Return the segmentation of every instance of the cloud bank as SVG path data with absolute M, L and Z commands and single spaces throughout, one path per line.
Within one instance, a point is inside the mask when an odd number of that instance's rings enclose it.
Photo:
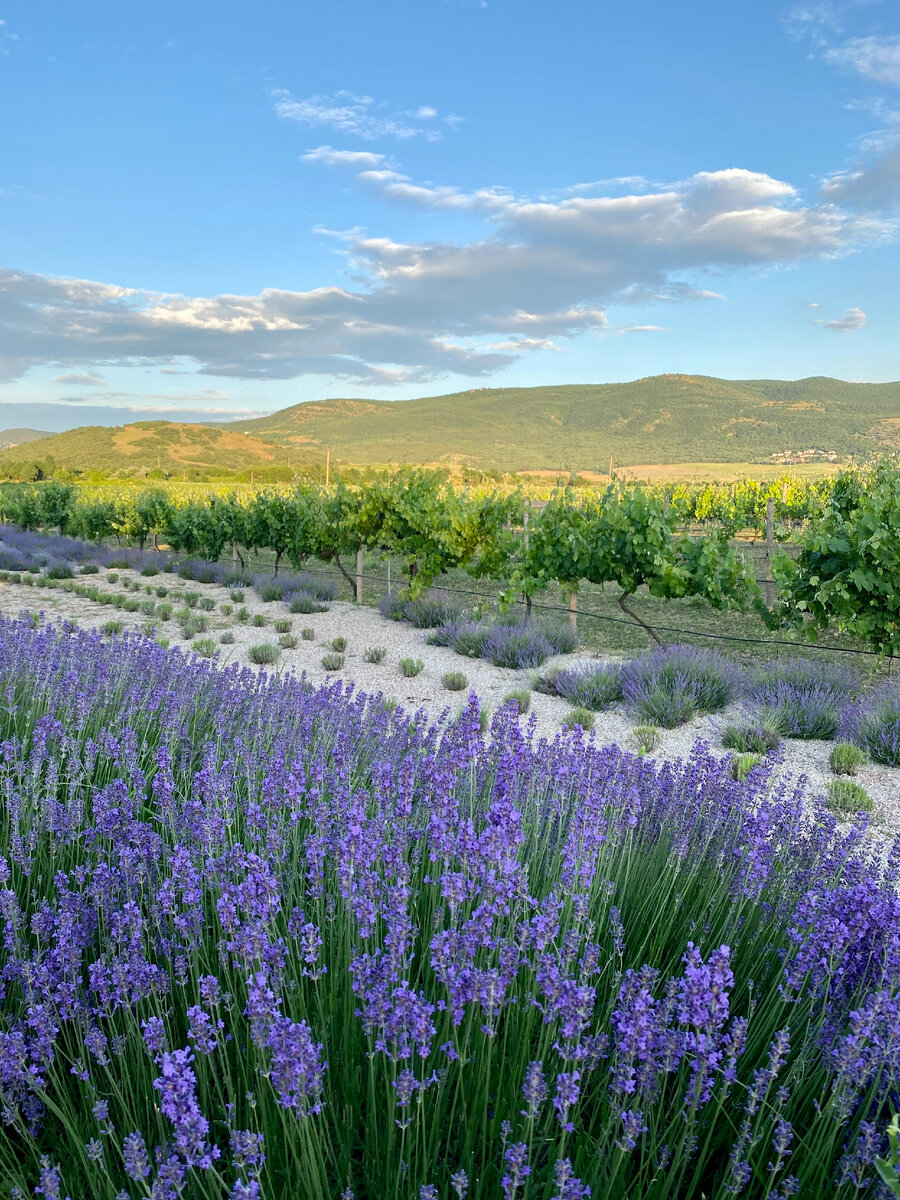
M 356 288 L 331 286 L 302 291 L 268 288 L 255 295 L 190 296 L 147 292 L 116 283 L 50 277 L 13 270 L 0 271 L 0 378 L 14 379 L 39 363 L 84 376 L 87 367 L 105 364 L 144 364 L 171 371 L 182 358 L 192 360 L 201 374 L 268 381 L 317 374 L 369 385 L 426 380 L 450 373 L 474 377 L 487 376 L 531 350 L 553 347 L 555 339 L 608 328 L 609 304 L 680 303 L 713 299 L 722 274 L 842 255 L 891 236 L 893 224 L 865 212 L 852 212 L 830 200 L 806 204 L 789 183 L 739 168 L 697 173 L 681 183 L 612 195 L 568 195 L 554 200 L 528 198 L 491 188 L 472 191 L 414 182 L 384 155 L 321 147 L 305 156 L 315 167 L 352 173 L 358 185 L 376 191 L 389 202 L 425 210 L 451 209 L 473 213 L 483 221 L 483 234 L 471 242 L 428 241 L 402 242 L 353 229 L 338 235 Z

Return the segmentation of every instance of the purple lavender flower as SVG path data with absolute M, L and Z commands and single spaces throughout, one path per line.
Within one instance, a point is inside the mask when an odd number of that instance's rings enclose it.
M 557 1160 L 554 1166 L 554 1180 L 557 1190 L 551 1200 L 585 1200 L 593 1194 L 590 1186 L 584 1184 L 575 1176 L 570 1159 L 563 1158 Z
M 503 1157 L 506 1169 L 501 1181 L 501 1189 L 504 1200 L 515 1200 L 517 1193 L 531 1173 L 531 1168 L 528 1162 L 528 1148 L 526 1143 L 513 1143 L 506 1146 Z

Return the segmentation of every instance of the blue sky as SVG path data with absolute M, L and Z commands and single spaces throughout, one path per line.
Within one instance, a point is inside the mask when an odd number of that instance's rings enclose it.
M 900 7 L 892 0 L 800 4 L 569 0 L 333 0 L 317 6 L 285 0 L 73 5 L 62 0 L 0 0 L 0 427 L 60 428 L 141 419 L 226 419 L 335 395 L 399 399 L 477 387 L 624 380 L 665 372 L 705 373 L 734 378 L 827 375 L 863 380 L 900 379 Z

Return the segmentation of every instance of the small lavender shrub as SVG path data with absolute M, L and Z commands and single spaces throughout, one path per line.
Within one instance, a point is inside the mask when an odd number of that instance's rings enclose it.
M 399 593 L 393 592 L 384 594 L 379 600 L 377 607 L 382 616 L 395 621 L 399 621 L 403 620 L 406 602 Z
M 621 673 L 623 697 L 629 706 L 643 722 L 670 728 L 686 723 L 698 715 L 718 711 L 727 706 L 739 693 L 743 681 L 736 666 L 716 652 L 685 645 L 673 645 L 636 658 L 625 664 Z
M 550 644 L 553 654 L 570 654 L 577 648 L 578 642 L 577 632 L 568 624 L 560 623 L 541 623 L 539 627 L 540 631 Z
M 484 638 L 480 654 L 496 666 L 511 669 L 533 668 L 539 666 L 554 654 L 548 639 L 537 629 L 531 625 L 516 625 L 502 624 L 494 627 Z
M 387 652 L 386 647 L 369 647 L 364 651 L 363 656 L 365 662 L 372 664 L 377 664 L 382 662 L 386 656 Z
M 225 630 L 220 634 L 219 639 L 220 644 L 226 645 L 235 644 L 235 637 L 233 632 L 229 630 Z
M 311 627 L 304 627 L 301 631 L 301 636 L 303 640 L 308 641 L 314 640 L 315 634 L 315 630 Z
M 89 575 L 98 574 L 99 570 L 98 564 L 94 563 L 85 563 L 80 568 L 80 574 L 85 575 Z
M 463 672 L 457 671 L 451 671 L 443 674 L 441 678 L 442 684 L 445 689 L 451 691 L 460 691 L 465 689 L 469 683 L 467 677 Z
M 827 807 L 842 815 L 873 812 L 874 804 L 868 793 L 861 785 L 850 779 L 844 778 L 838 778 L 831 781 L 826 789 Z
M 595 713 L 588 709 L 583 707 L 575 707 L 563 719 L 562 723 L 566 728 L 573 729 L 579 727 L 586 731 L 591 730 L 595 723 L 596 718 Z
M 269 665 L 275 663 L 280 656 L 281 651 L 279 647 L 272 643 L 259 643 L 250 646 L 247 652 L 250 662 L 256 665 Z
M 852 742 L 839 742 L 832 747 L 829 756 L 829 765 L 831 770 L 835 775 L 844 776 L 855 776 L 860 768 L 866 761 L 867 757 L 865 751 Z
M 660 729 L 654 725 L 644 724 L 633 727 L 632 739 L 640 755 L 652 752 L 659 747 L 662 736 Z
M 251 626 L 257 628 L 262 628 L 268 624 L 268 619 L 266 615 L 262 613 L 254 613 L 250 619 Z
M 410 678 L 417 676 L 424 670 L 424 661 L 410 657 L 405 657 L 399 661 L 399 667 L 401 672 L 405 677 Z
M 338 652 L 344 652 L 347 648 L 347 638 L 343 636 L 338 636 L 332 639 L 331 644 L 332 649 Z
M 863 749 L 873 761 L 887 766 L 900 767 L 900 685 L 895 681 L 887 681 L 871 695 L 844 710 L 841 723 L 843 735 Z
M 621 667 L 617 664 L 586 664 L 582 666 L 558 671 L 555 676 L 555 693 L 573 704 L 598 712 L 603 710 L 622 699 Z
M 778 748 L 781 743 L 781 737 L 777 730 L 761 725 L 744 724 L 727 726 L 722 732 L 721 741 L 723 747 L 743 753 L 752 753 L 765 755 Z
M 433 628 L 461 618 L 462 612 L 459 606 L 440 598 L 427 596 L 416 600 L 407 602 L 404 607 L 403 617 L 411 623 L 415 628 Z
M 291 619 L 277 619 L 273 621 L 273 628 L 276 633 L 283 634 L 290 633 L 292 626 Z
M 440 643 L 447 645 L 462 656 L 473 658 L 484 657 L 485 643 L 490 631 L 488 627 L 475 621 L 464 621 L 452 622 L 442 628 L 447 634 L 447 641 Z
M 345 658 L 345 654 L 335 651 L 330 651 L 323 656 L 321 662 L 325 670 L 330 671 L 335 671 L 340 669 L 344 666 Z
M 309 614 L 327 611 L 328 605 L 307 589 L 299 588 L 284 594 L 283 601 L 292 614 Z
M 507 694 L 504 698 L 504 703 L 514 705 L 519 716 L 527 714 L 529 710 L 531 702 L 531 693 L 526 689 L 515 689 Z
M 749 690 L 750 701 L 763 723 L 783 736 L 804 739 L 832 739 L 838 731 L 841 711 L 847 699 L 857 691 L 857 678 L 851 668 L 820 659 L 816 660 L 793 657 L 776 661 L 754 673 Z
M 294 635 L 289 633 L 282 633 L 279 638 L 279 644 L 282 649 L 294 649 L 298 646 L 299 642 L 298 638 Z
M 192 643 L 192 647 L 193 651 L 202 657 L 210 658 L 216 653 L 216 642 L 211 638 L 197 638 Z

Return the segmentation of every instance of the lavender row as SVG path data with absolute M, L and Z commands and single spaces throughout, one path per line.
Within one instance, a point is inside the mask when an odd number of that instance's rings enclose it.
M 687 763 L 663 766 L 568 735 L 535 745 L 508 705 L 483 739 L 474 697 L 459 718 L 436 725 L 338 683 L 315 692 L 305 681 L 215 668 L 133 637 L 110 643 L 84 632 L 0 621 L 0 781 L 4 818 L 0 828 L 0 1094 L 0 1156 L 9 1185 L 44 1196 L 362 1197 L 647 1198 L 877 1194 L 874 1171 L 900 1070 L 898 847 L 874 861 L 864 821 L 842 828 L 826 812 L 809 821 L 802 790 L 758 772 L 742 784 L 701 744 Z

